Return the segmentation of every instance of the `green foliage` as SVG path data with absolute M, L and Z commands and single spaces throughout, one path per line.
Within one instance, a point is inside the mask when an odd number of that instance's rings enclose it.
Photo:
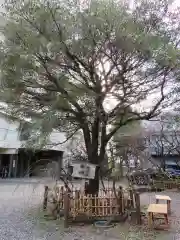
M 0 91 L 0 99 L 7 104 L 6 112 L 21 119 L 29 118 L 32 124 L 32 138 L 34 142 L 37 137 L 42 143 L 54 129 L 67 132 L 67 139 L 81 129 L 83 133 L 86 148 L 89 159 L 93 156 L 104 158 L 106 145 L 119 128 L 135 121 L 147 120 L 157 115 L 161 109 L 163 101 L 167 104 L 164 90 L 170 79 L 178 78 L 179 50 L 178 42 L 179 36 L 179 19 L 178 12 L 172 16 L 168 9 L 170 5 L 167 1 L 137 1 L 133 8 L 129 6 L 128 1 L 98 0 L 87 1 L 84 5 L 75 0 L 33 1 L 14 1 L 10 0 L 5 3 L 6 11 L 5 17 L 6 23 L 2 32 L 4 38 L 1 42 L 0 61 L 2 87 Z M 150 109 L 143 109 L 137 106 L 157 91 L 161 93 Z M 107 109 L 105 102 L 112 98 L 115 106 Z M 109 125 L 114 126 L 109 131 Z

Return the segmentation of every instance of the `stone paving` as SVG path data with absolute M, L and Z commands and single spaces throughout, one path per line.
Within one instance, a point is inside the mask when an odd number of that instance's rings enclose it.
M 157 232 L 153 231 L 149 231 L 143 227 L 139 228 L 126 223 L 118 225 L 112 229 L 104 230 L 98 230 L 91 226 L 80 226 L 73 227 L 65 231 L 62 226 L 62 223 L 42 220 L 39 215 L 37 210 L 39 205 L 42 201 L 44 182 L 38 183 L 32 180 L 31 181 L 25 180 L 16 181 L 0 180 L 0 240 L 14 240 L 12 239 L 20 240 L 118 240 L 116 239 L 125 240 L 133 240 L 144 239 L 149 240 L 153 239 L 162 240 L 176 240 L 180 239 L 180 193 L 176 192 L 170 192 L 166 193 L 172 198 L 172 214 L 170 218 L 171 222 L 171 229 L 168 231 L 161 231 Z M 147 193 L 145 194 L 141 194 L 141 204 L 146 205 L 155 201 L 155 193 Z

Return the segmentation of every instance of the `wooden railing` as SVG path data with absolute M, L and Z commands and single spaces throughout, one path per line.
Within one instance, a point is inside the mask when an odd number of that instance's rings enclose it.
M 127 211 L 127 209 L 131 209 L 136 207 L 138 201 L 138 211 L 140 211 L 140 206 L 139 195 L 130 189 L 123 190 L 122 187 L 115 189 L 115 193 L 112 188 L 100 189 L 99 194 L 95 196 L 88 194 L 86 196 L 84 192 L 77 189 L 71 190 L 71 192 L 66 192 L 65 188 L 56 186 L 55 188 L 51 189 L 46 186 L 44 195 L 46 199 L 44 200 L 43 209 L 48 209 L 48 205 L 53 205 L 52 210 L 52 216 L 53 214 L 56 218 L 60 212 L 63 211 L 63 213 L 66 217 L 66 219 L 70 219 L 74 221 L 79 220 L 84 222 L 89 219 L 103 219 L 111 217 L 118 219 L 118 216 L 123 216 Z

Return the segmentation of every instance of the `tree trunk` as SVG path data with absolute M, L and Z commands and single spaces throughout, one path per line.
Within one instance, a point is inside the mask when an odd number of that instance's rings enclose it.
M 88 186 L 87 187 L 87 194 L 97 195 L 99 191 L 99 167 L 96 167 L 95 177 L 94 179 L 90 179 L 89 182 Z
M 105 158 L 106 152 L 105 150 L 107 142 L 101 141 L 101 146 L 99 156 L 98 153 L 98 145 L 97 148 L 92 146 L 93 151 L 86 151 L 90 153 L 88 157 L 89 163 L 97 165 L 96 168 L 95 175 L 94 179 L 90 179 L 89 182 L 87 189 L 87 194 L 98 195 L 99 189 L 100 171 L 100 167 Z
M 163 170 L 164 172 L 166 168 L 166 162 L 162 154 L 161 156 L 161 161 L 160 159 L 161 163 L 161 167 Z
M 166 169 L 166 163 L 164 159 L 163 159 L 162 163 L 163 161 L 162 166 L 163 171 L 167 170 Z

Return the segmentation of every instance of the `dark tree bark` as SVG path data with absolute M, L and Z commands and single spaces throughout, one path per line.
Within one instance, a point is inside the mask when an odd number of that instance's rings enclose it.
M 89 182 L 88 186 L 87 187 L 87 194 L 97 195 L 99 191 L 99 176 L 100 178 L 99 173 L 100 168 L 98 167 L 97 166 L 95 174 L 95 178 L 94 179 L 90 179 Z

